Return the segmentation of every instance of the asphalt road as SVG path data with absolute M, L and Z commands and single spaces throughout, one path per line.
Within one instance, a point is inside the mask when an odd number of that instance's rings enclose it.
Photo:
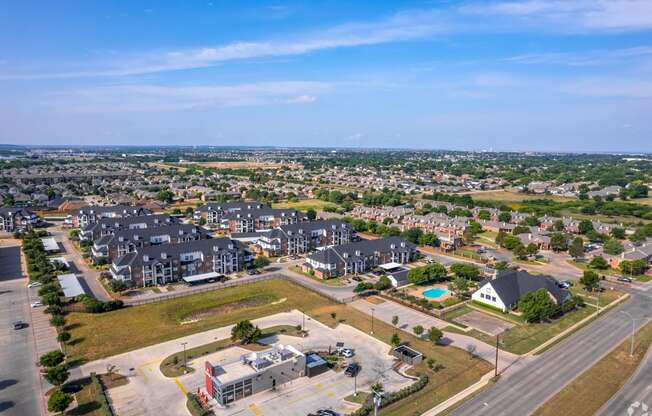
M 20 260 L 20 248 L 16 246 L 0 246 L 0 414 L 10 416 L 41 415 L 39 396 L 40 392 L 36 373 L 33 335 L 31 326 L 18 330 L 14 330 L 12 323 L 19 320 L 30 323 L 30 314 L 27 293 L 26 280 L 21 277 Z
M 652 315 L 652 293 L 632 289 L 630 300 L 608 312 L 604 316 L 581 329 L 542 354 L 528 365 L 511 374 L 450 413 L 454 415 L 529 415 L 567 384 L 625 339 L 631 332 L 631 320 L 619 311 L 625 311 L 638 318 Z M 617 411 L 607 414 L 626 414 L 626 407 L 621 412 Z M 640 319 L 636 322 L 639 327 L 645 321 Z

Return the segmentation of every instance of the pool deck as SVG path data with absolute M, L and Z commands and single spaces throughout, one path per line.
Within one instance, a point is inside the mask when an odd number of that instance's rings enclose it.
M 442 283 L 443 284 L 435 284 L 423 286 L 411 286 L 408 291 L 408 294 L 418 297 L 424 298 L 431 301 L 435 301 L 440 302 L 451 297 L 452 295 L 450 291 L 448 291 L 447 285 Z M 423 292 L 427 291 L 432 289 L 442 289 L 447 291 L 440 296 L 438 297 L 428 297 L 423 295 Z

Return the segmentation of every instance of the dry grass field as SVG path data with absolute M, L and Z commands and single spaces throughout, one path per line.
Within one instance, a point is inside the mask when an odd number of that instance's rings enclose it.
M 572 198 L 555 195 L 535 195 L 503 190 L 494 190 L 490 191 L 466 192 L 462 194 L 470 195 L 474 200 L 483 201 L 497 201 L 509 203 L 512 202 L 521 202 L 525 200 L 550 199 L 559 202 L 565 202 L 575 200 L 575 198 Z

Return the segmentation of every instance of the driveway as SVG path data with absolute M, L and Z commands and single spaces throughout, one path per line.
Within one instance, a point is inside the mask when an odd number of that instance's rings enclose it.
M 0 347 L 0 403 L 0 414 L 10 416 L 40 415 L 42 408 L 34 347 L 34 335 L 32 326 L 18 330 L 14 330 L 11 324 L 15 321 L 21 320 L 30 324 L 30 312 L 28 296 L 26 285 L 27 281 L 22 275 L 20 260 L 20 248 L 15 240 L 0 240 Z

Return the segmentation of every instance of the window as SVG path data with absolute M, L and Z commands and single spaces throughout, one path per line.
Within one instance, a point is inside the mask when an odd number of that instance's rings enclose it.
M 492 296 L 492 301 L 496 302 L 494 301 L 496 301 L 496 297 L 494 296 Z
M 485 297 L 486 296 L 482 293 L 481 292 L 480 297 L 484 299 Z

